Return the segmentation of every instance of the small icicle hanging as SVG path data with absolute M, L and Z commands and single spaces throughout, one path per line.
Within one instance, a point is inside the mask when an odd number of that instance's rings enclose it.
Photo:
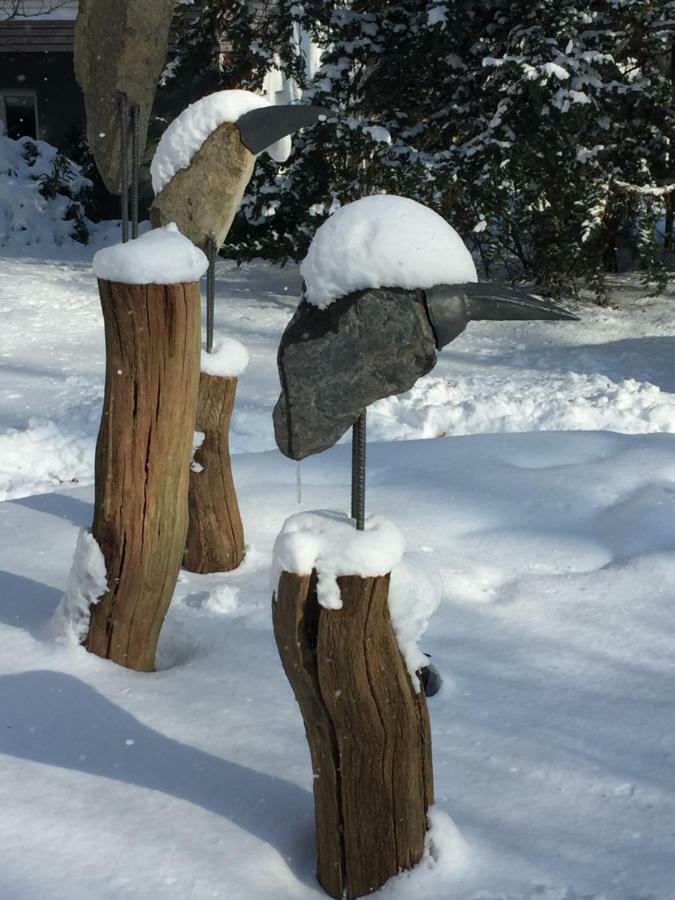
M 297 502 L 300 506 L 302 502 L 302 490 L 301 467 L 301 462 L 302 461 L 298 460 L 296 466 L 296 490 Z

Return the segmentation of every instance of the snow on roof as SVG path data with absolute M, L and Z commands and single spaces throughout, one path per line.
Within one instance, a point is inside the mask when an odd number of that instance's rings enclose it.
M 212 133 L 225 122 L 235 123 L 242 115 L 255 109 L 267 107 L 273 105 L 266 98 L 245 90 L 225 90 L 209 95 L 190 105 L 170 124 L 162 136 L 151 164 L 152 183 L 155 194 L 159 193 L 179 171 L 188 167 L 193 157 Z M 277 162 L 284 162 L 291 153 L 291 138 L 287 135 L 265 150 Z
M 470 253 L 455 230 L 437 213 L 411 199 L 390 195 L 376 195 L 363 198 L 338 209 L 318 229 L 300 269 L 306 285 L 305 299 L 322 309 L 337 299 L 359 290 L 382 287 L 428 288 L 438 284 L 454 284 L 478 281 L 476 269 Z
M 128 284 L 163 284 L 197 282 L 208 268 L 208 260 L 204 253 L 187 238 L 181 234 L 175 224 L 171 223 L 163 228 L 151 230 L 134 240 L 103 249 L 96 253 L 93 260 L 93 272 L 99 279 Z

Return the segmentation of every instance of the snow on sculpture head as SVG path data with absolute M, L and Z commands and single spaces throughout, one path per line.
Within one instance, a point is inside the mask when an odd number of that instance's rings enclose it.
M 435 285 L 476 282 L 478 278 L 472 257 L 459 235 L 440 215 L 412 199 L 389 195 L 373 195 L 358 200 L 338 209 L 318 229 L 300 269 L 305 282 L 305 300 L 322 309 L 335 300 L 359 290 L 392 287 L 415 289 L 429 288 Z
M 205 97 L 188 107 L 169 125 L 161 139 L 151 165 L 151 175 L 156 196 L 151 211 L 151 220 L 155 227 L 175 221 L 183 233 L 199 246 L 204 247 L 210 238 L 220 247 L 228 232 L 254 168 L 256 155 L 264 150 L 280 163 L 289 157 L 291 147 L 290 133 L 315 122 L 328 111 L 312 106 L 274 106 L 265 98 L 248 91 L 227 89 Z
M 274 411 L 275 438 L 282 453 L 296 460 L 331 447 L 350 428 L 365 408 L 376 400 L 407 391 L 436 365 L 437 351 L 461 334 L 469 321 L 480 319 L 554 319 L 575 318 L 560 308 L 505 286 L 478 282 L 472 257 L 457 233 L 438 214 L 407 198 L 381 195 L 364 198 L 338 210 L 320 227 L 300 268 L 305 280 L 304 297 L 281 339 L 278 362 L 282 390 Z

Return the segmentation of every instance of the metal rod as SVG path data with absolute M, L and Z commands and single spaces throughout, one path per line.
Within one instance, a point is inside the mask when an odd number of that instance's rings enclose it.
M 139 190 L 140 156 L 141 152 L 140 143 L 140 110 L 138 106 L 134 106 L 131 111 L 132 133 L 132 182 L 131 205 L 132 233 L 132 239 L 138 238 L 139 212 Z
M 217 253 L 216 242 L 212 235 L 208 237 L 207 244 L 207 256 L 209 265 L 207 272 L 207 295 L 206 318 L 206 348 L 208 353 L 213 353 L 214 333 L 215 307 L 215 272 Z
M 126 95 L 122 94 L 119 99 L 120 133 L 120 181 L 121 203 L 122 236 L 122 240 L 125 244 L 129 239 L 129 219 L 128 200 L 129 178 L 128 141 L 128 107 Z
M 354 424 L 352 431 L 352 517 L 356 522 L 356 529 L 363 532 L 365 525 L 365 501 L 366 479 L 366 411 L 364 410 Z

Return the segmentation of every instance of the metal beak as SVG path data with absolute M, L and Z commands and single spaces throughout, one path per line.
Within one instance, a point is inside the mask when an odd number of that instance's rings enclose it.
M 301 128 L 316 124 L 322 116 L 326 117 L 332 115 L 331 111 L 325 108 L 307 105 L 282 105 L 259 108 L 244 114 L 237 120 L 236 125 L 239 130 L 242 142 L 250 152 L 256 155 L 272 145 L 277 141 Z
M 461 285 L 466 297 L 466 309 L 469 320 L 578 320 L 577 316 L 554 303 L 536 298 L 524 291 L 499 284 L 486 282 Z

